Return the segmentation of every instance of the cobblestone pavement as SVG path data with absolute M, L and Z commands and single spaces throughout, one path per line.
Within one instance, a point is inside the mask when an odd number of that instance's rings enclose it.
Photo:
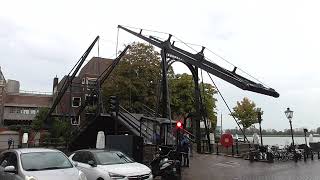
M 297 163 L 292 162 L 294 161 L 269 163 L 257 162 L 250 163 L 250 161 L 246 160 L 229 157 L 212 155 L 204 155 L 194 154 L 194 157 L 191 157 L 190 168 L 184 168 L 182 180 L 320 180 L 320 161 L 316 158 L 312 162 L 309 158 L 307 162 L 301 161 Z

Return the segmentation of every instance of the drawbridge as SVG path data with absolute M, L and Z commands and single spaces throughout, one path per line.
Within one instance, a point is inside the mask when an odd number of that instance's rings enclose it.
M 121 25 L 117 27 L 161 49 L 161 66 L 162 70 L 161 89 L 161 117 L 152 117 L 150 114 L 159 114 L 151 111 L 149 115 L 143 114 L 134 114 L 121 107 L 115 119 L 113 112 L 105 112 L 103 105 L 103 98 L 101 94 L 101 85 L 105 82 L 126 52 L 131 47 L 127 46 L 112 63 L 97 79 L 92 85 L 91 92 L 88 98 L 81 105 L 78 112 L 68 116 L 76 117 L 80 116 L 88 105 L 92 100 L 97 101 L 97 107 L 95 112 L 86 115 L 87 120 L 78 127 L 73 130 L 70 145 L 74 149 L 84 147 L 82 138 L 91 131 L 95 131 L 101 129 L 106 129 L 105 125 L 109 127 L 108 132 L 116 134 L 117 123 L 120 122 L 120 131 L 124 133 L 137 135 L 143 137 L 145 143 L 151 143 L 154 141 L 153 132 L 155 129 L 146 124 L 144 120 L 155 121 L 157 124 L 166 123 L 172 128 L 173 120 L 172 122 L 169 96 L 167 75 L 168 69 L 174 62 L 181 62 L 189 68 L 192 74 L 195 85 L 195 112 L 192 121 L 192 136 L 197 144 L 197 151 L 201 153 L 201 142 L 200 121 L 204 122 L 206 130 L 206 136 L 208 144 L 210 140 L 203 104 L 203 100 L 201 96 L 199 84 L 199 69 L 203 70 L 243 90 L 249 91 L 273 97 L 279 97 L 279 93 L 273 89 L 253 80 L 237 74 L 237 67 L 231 70 L 226 69 L 206 59 L 204 54 L 205 46 L 197 53 L 191 53 L 176 46 L 174 40 L 173 42 L 171 33 L 166 40 L 159 39 L 154 36 L 147 36 L 143 35 L 143 29 L 137 32 Z M 50 127 L 50 119 L 53 115 L 54 111 L 69 87 L 88 55 L 99 38 L 98 36 L 89 47 L 68 75 L 68 80 L 64 82 L 55 99 L 45 119 L 49 129 Z M 169 139 L 175 139 L 172 135 Z M 170 131 L 167 128 L 167 133 Z M 92 139 L 95 138 L 92 134 Z M 85 146 L 92 146 L 88 144 Z

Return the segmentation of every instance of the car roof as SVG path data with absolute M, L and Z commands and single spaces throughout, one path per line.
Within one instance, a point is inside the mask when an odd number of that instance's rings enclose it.
M 62 152 L 60 151 L 55 149 L 41 148 L 22 148 L 20 149 L 11 149 L 11 151 L 15 151 L 21 154 L 26 153 L 41 152 Z

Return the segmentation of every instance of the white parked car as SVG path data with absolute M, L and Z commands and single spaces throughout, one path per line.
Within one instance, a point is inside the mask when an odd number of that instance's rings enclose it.
M 0 155 L 0 180 L 87 180 L 84 173 L 77 169 L 68 158 L 65 154 L 60 151 L 51 149 L 39 148 L 27 148 L 25 149 L 12 149 L 4 151 Z
M 152 180 L 153 176 L 150 168 L 142 164 L 135 162 L 130 158 L 121 152 L 119 151 L 112 151 L 96 149 L 91 149 L 87 150 L 79 150 L 74 153 L 69 157 L 73 162 L 78 164 L 77 168 L 84 172 L 88 180 L 111 180 L 115 179 L 122 180 Z

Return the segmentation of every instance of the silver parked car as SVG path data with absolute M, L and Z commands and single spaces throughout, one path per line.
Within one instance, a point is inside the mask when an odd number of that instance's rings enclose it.
M 69 158 L 73 161 L 78 163 L 77 169 L 78 168 L 83 171 L 89 180 L 111 180 L 115 179 L 124 180 L 152 180 L 153 176 L 150 168 L 142 164 L 135 162 L 130 158 L 121 152 L 119 151 L 113 151 L 94 149 L 90 149 L 88 150 L 79 150 L 72 154 Z
M 27 148 L 25 149 L 12 149 L 4 151 L 0 155 L 0 180 L 87 180 L 83 172 L 79 171 L 72 163 L 65 154 L 60 151 L 51 149 L 39 148 Z

